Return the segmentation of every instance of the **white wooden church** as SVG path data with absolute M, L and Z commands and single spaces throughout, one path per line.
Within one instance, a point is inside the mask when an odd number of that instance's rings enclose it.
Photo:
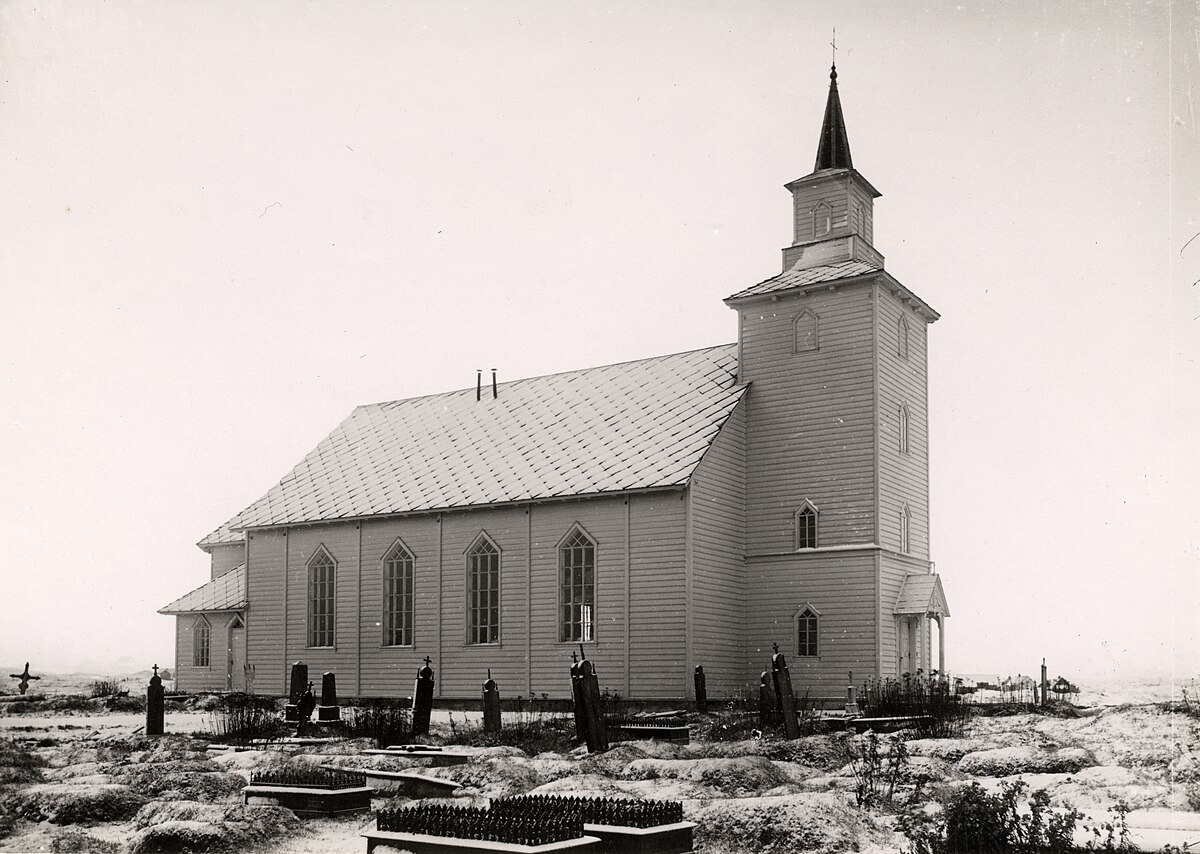
M 793 244 L 783 249 L 782 272 L 725 298 L 737 317 L 737 343 L 357 408 L 266 494 L 198 543 L 212 557 L 211 580 L 160 610 L 176 617 L 177 686 L 184 690 L 242 690 L 286 694 L 290 661 L 303 660 L 313 672 L 334 671 L 344 696 L 405 696 L 425 656 L 434 662 L 439 697 L 476 698 L 488 667 L 505 694 L 569 696 L 568 666 L 582 643 L 605 688 L 633 699 L 678 699 L 691 695 L 693 667 L 703 665 L 713 698 L 756 685 L 775 643 L 787 655 L 797 693 L 835 697 L 854 678 L 944 669 L 945 596 L 929 554 L 927 329 L 939 314 L 887 272 L 873 241 L 873 203 L 881 195 L 853 165 L 833 69 L 814 172 L 785 185 L 792 195 Z

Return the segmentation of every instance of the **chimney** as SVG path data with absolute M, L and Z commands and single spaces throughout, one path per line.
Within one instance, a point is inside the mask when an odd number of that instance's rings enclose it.
M 481 401 L 482 375 L 482 370 L 477 368 L 477 401 Z
M 498 396 L 497 379 L 497 370 L 494 368 L 491 369 L 492 377 L 492 385 L 493 399 L 496 399 Z

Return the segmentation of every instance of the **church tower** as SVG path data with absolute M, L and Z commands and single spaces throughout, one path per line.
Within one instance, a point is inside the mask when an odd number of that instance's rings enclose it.
M 884 258 L 874 247 L 873 203 L 882 194 L 854 168 L 834 66 L 813 171 L 785 185 L 792 195 L 792 244 L 783 249 L 783 272 L 725 300 L 739 315 L 739 379 L 750 385 L 746 398 L 745 606 L 749 663 L 761 661 L 775 643 L 786 653 L 798 690 L 825 697 L 843 690 L 849 670 L 857 679 L 939 669 L 946 604 L 929 550 L 927 329 L 939 314 L 884 270 Z

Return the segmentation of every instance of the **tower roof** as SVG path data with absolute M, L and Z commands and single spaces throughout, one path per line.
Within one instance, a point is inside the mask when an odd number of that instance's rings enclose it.
M 837 76 L 836 65 L 832 65 L 830 76 L 830 86 L 815 165 L 814 172 L 828 169 L 853 168 L 851 155 L 837 87 Z

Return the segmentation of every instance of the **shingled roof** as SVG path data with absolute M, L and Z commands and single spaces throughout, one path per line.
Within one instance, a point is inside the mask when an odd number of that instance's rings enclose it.
M 836 263 L 804 268 L 793 268 L 730 296 L 726 301 L 737 300 L 742 298 L 775 293 L 812 284 L 832 282 L 843 279 L 852 278 L 882 271 L 882 265 L 856 260 L 849 260 Z
M 245 574 L 245 567 L 242 565 L 188 593 L 160 609 L 157 613 L 166 614 L 177 614 L 202 612 L 240 610 L 246 608 L 247 600 Z
M 898 615 L 911 614 L 937 614 L 948 617 L 950 614 L 939 576 L 934 574 L 911 574 L 905 577 L 893 613 Z
M 267 494 L 222 526 L 231 530 L 684 486 L 747 387 L 737 384 L 737 347 L 733 344 L 648 359 L 502 383 L 494 400 L 489 386 L 477 402 L 476 388 L 358 407 Z

